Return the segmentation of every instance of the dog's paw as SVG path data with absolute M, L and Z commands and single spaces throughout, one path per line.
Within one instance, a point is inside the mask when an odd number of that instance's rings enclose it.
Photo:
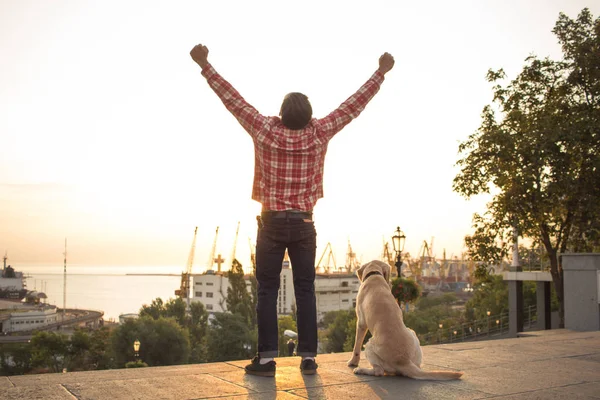
M 359 359 L 356 359 L 352 358 L 347 362 L 347 366 L 350 367 L 357 367 L 359 363 Z
M 356 374 L 360 374 L 362 373 L 362 369 L 360 368 L 354 368 L 353 373 Z

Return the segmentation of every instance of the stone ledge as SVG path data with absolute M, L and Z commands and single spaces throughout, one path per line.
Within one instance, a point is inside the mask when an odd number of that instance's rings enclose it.
M 318 355 L 318 375 L 304 377 L 299 370 L 300 357 L 277 358 L 277 373 L 275 378 L 247 376 L 242 369 L 248 360 L 205 364 L 37 375 L 1 377 L 2 399 L 109 399 L 113 400 L 130 399 L 307 399 L 445 399 L 449 398 L 472 399 L 531 399 L 587 399 L 600 398 L 600 332 L 576 332 L 565 330 L 529 332 L 526 337 L 499 340 L 424 346 L 424 369 L 442 369 L 461 370 L 466 373 L 461 380 L 447 382 L 419 381 L 396 376 L 375 377 L 354 375 L 351 368 L 345 365 L 351 353 Z M 361 365 L 369 364 L 363 357 Z

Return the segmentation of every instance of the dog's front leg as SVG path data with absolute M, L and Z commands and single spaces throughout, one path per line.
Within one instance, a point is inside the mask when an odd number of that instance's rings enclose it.
M 367 332 L 367 325 L 363 323 L 361 325 L 361 319 L 357 314 L 357 321 L 355 341 L 352 358 L 348 361 L 347 365 L 350 367 L 354 366 L 358 366 L 359 362 L 362 345 Z

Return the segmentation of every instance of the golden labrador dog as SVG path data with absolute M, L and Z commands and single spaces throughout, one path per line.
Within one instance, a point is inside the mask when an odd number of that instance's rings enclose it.
M 402 311 L 391 292 L 389 281 L 391 269 L 389 265 L 378 260 L 374 260 L 362 266 L 356 273 L 361 283 L 356 302 L 357 324 L 355 342 L 352 358 L 348 362 L 348 366 L 358 366 L 362 344 L 368 329 L 373 335 L 365 346 L 365 356 L 373 368 L 354 368 L 354 374 L 381 376 L 385 374 L 402 375 L 416 379 L 445 380 L 459 379 L 463 374 L 462 372 L 441 371 L 425 371 L 420 368 L 422 361 L 422 353 L 418 337 L 413 330 L 406 327 L 403 321 Z

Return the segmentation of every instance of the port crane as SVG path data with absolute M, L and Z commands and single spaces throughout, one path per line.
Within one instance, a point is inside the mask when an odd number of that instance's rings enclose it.
M 238 221 L 235 235 L 231 257 L 231 262 L 233 267 L 234 259 L 235 261 L 236 250 L 238 238 L 240 223 L 239 221 Z
M 346 268 L 347 272 L 352 273 L 360 268 L 360 262 L 356 256 L 356 254 L 353 250 L 349 238 L 348 240 L 348 249 L 346 255 Z
M 383 242 L 383 247 L 382 260 L 387 263 L 393 268 L 395 264 L 394 261 L 393 257 L 389 249 L 389 243 L 385 242 L 385 238 Z
M 332 248 L 330 242 L 328 242 L 321 257 L 318 262 L 316 268 L 318 271 L 320 267 L 326 273 L 330 273 L 330 269 L 331 261 L 333 261 L 333 268 L 335 272 L 337 269 L 335 259 Z M 326 266 L 321 267 L 321 263 L 329 248 L 329 252 L 327 258 L 327 262 Z
M 185 300 L 187 305 L 189 306 L 189 301 L 190 279 L 194 259 L 196 242 L 197 232 L 197 228 L 196 226 L 194 233 L 193 241 L 188 258 L 186 266 L 186 270 L 181 274 L 181 280 L 180 289 L 175 290 L 175 295 Z
M 389 248 L 389 242 L 385 242 L 384 238 L 383 249 L 382 260 L 388 263 L 392 269 L 392 276 L 396 277 L 397 275 L 396 261 Z M 410 256 L 408 252 L 405 252 L 402 260 L 401 258 L 402 265 L 408 267 L 411 273 L 411 276 L 416 279 L 420 278 L 421 274 L 421 269 L 410 261 Z
M 434 237 L 432 237 L 429 245 L 426 240 L 424 240 L 419 252 L 421 263 L 420 269 L 422 273 L 422 271 L 429 270 L 430 277 L 433 272 L 433 269 L 435 265 L 435 258 L 433 255 L 433 243 Z
M 220 269 L 220 264 L 224 261 L 219 255 L 218 260 L 220 261 L 217 261 L 217 259 L 215 259 L 216 247 L 219 229 L 219 227 L 217 226 L 215 235 L 213 243 L 209 257 L 207 265 L 208 270 L 212 270 L 212 267 L 216 261 L 217 262 L 219 262 L 219 271 Z

